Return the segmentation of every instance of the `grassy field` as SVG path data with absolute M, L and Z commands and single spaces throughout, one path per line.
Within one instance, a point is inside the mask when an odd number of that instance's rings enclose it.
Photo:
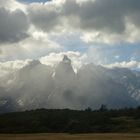
M 140 134 L 76 134 L 72 135 L 68 134 L 12 134 L 14 135 L 6 134 L 8 135 L 4 134 L 1 134 L 0 136 L 0 140 L 140 140 Z

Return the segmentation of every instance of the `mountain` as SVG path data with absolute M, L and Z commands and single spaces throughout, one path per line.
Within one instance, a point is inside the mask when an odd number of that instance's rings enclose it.
M 55 69 L 55 77 L 54 77 L 56 85 L 59 86 L 60 86 L 64 88 L 70 86 L 71 82 L 73 82 L 75 78 L 76 75 L 73 69 L 71 63 L 71 61 L 65 54 L 64 57 L 62 61 L 62 62 L 59 63 Z
M 71 61 L 65 54 L 63 60 L 59 63 L 55 69 L 55 73 L 54 78 L 55 87 L 53 91 L 53 97 L 52 95 L 50 99 L 51 101 L 51 106 L 55 108 L 57 107 L 62 108 L 77 108 L 77 102 L 75 103 L 76 92 L 75 88 L 76 84 L 76 75 L 73 69 L 71 63 Z
M 89 65 L 84 66 L 80 69 L 78 73 L 79 81 L 80 89 L 79 87 L 80 93 L 81 91 L 83 96 L 85 92 L 86 94 L 88 99 L 86 99 L 87 105 L 93 108 L 98 108 L 101 104 L 105 104 L 110 108 L 119 108 L 136 106 L 138 103 L 139 105 L 138 101 L 130 96 L 126 87 L 120 82 L 112 76 L 110 72 L 110 75 L 108 75 L 108 72 L 109 70 L 101 66 L 97 66 L 93 64 L 89 64 Z M 84 80 L 84 84 L 83 82 Z
M 135 107 L 140 104 L 140 72 L 138 72 L 123 68 L 115 68 L 109 69 L 102 66 L 91 64 L 84 65 L 75 73 L 73 69 L 71 60 L 65 55 L 60 63 L 55 67 L 53 67 L 41 64 L 40 61 L 36 60 L 31 61 L 28 65 L 17 71 L 12 75 L 9 84 L 4 87 L 0 87 L 1 89 L 0 94 L 1 92 L 0 99 L 0 112 L 18 111 L 23 110 L 27 110 L 39 108 L 62 108 L 79 109 L 83 109 L 89 107 L 95 109 L 99 108 L 103 103 L 109 107 L 107 108 L 114 108 Z
M 140 99 L 140 72 L 131 70 L 130 69 L 122 68 L 113 68 L 115 69 L 111 69 L 107 71 L 106 70 L 106 74 L 110 77 L 115 81 L 122 84 L 127 90 L 128 94 L 135 99 L 139 101 Z
M 52 80 L 53 69 L 49 66 L 48 66 L 41 64 L 38 60 L 34 60 L 29 63 L 29 64 L 18 71 L 14 74 L 14 78 L 12 80 L 11 84 L 10 84 L 7 89 L 6 87 L 7 93 L 5 93 L 8 96 L 4 96 L 4 94 L 3 95 L 5 99 L 8 103 L 9 99 L 10 99 L 17 103 L 17 104 L 21 110 L 25 110 L 28 109 L 45 107 L 46 102 L 48 97 L 50 93 L 53 88 L 53 83 L 52 85 L 53 79 Z M 2 96 L 1 98 L 3 98 Z

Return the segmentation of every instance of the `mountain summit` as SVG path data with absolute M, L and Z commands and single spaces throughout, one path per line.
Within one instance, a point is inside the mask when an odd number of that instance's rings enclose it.
M 74 77 L 75 75 L 71 62 L 71 60 L 67 57 L 69 56 L 65 55 L 64 56 L 62 60 L 57 66 L 55 70 L 55 76 L 56 78 L 60 78 L 62 82 L 63 78 L 64 79 L 68 80 L 67 81 Z
M 71 60 L 69 59 L 67 55 L 64 55 L 63 60 L 62 62 L 71 64 Z

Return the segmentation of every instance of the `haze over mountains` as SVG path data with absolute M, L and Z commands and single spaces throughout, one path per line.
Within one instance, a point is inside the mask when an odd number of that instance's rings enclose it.
M 140 72 L 131 70 L 124 68 L 115 68 L 109 69 L 105 67 L 98 65 L 90 64 L 84 65 L 75 73 L 72 66 L 70 58 L 68 58 L 65 54 L 63 60 L 55 67 L 48 66 L 40 63 L 40 61 L 36 60 L 31 61 L 30 63 L 19 70 L 10 75 L 7 75 L 3 81 L 6 83 L 0 85 L 0 111 L 1 113 L 5 112 L 27 110 L 41 108 L 57 108 L 84 109 L 88 107 L 95 109 L 100 108 L 101 104 L 105 104 L 109 108 L 137 107 L 140 103 Z

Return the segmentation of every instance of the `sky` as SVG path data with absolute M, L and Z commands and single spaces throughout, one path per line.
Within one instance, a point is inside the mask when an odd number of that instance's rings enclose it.
M 103 103 L 109 103 L 113 107 L 131 105 L 135 105 L 140 101 L 136 101 L 140 99 L 139 78 L 139 72 L 128 70 L 131 69 L 140 71 L 140 0 L 0 0 L 0 106 L 11 101 L 21 107 L 29 109 L 47 106 L 47 107 L 54 108 L 58 107 L 63 108 L 69 107 L 74 108 L 83 108 L 83 106 L 99 107 Z M 115 69 L 114 67 L 121 67 Z M 105 66 L 103 67 L 97 65 L 99 65 Z
M 117 66 L 118 67 L 125 67 L 140 70 L 140 5 L 140 1 L 136 0 L 67 0 L 0 0 L 0 71 L 7 69 L 12 66 L 15 67 L 19 67 L 26 64 L 28 60 L 32 60 L 37 59 L 41 61 L 41 63 L 46 64 L 52 65 L 61 59 L 64 54 L 67 54 L 72 60 L 74 64 L 77 68 L 83 64 L 92 63 L 99 64 L 111 67 Z

